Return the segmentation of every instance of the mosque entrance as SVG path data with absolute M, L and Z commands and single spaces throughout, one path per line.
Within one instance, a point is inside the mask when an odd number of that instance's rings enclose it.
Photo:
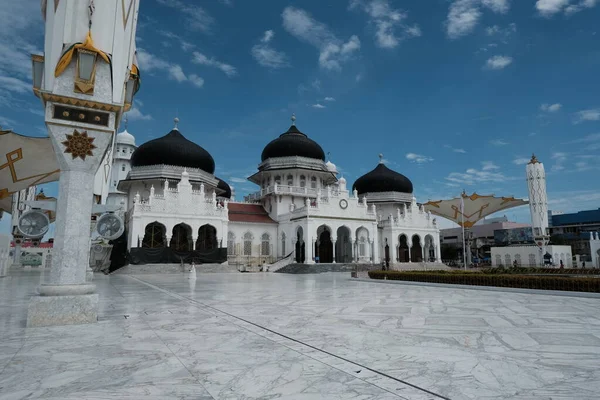
M 398 258 L 398 262 L 404 263 L 409 262 L 409 249 L 407 241 L 407 236 L 403 234 L 399 236 Z
M 191 227 L 185 224 L 181 223 L 173 228 L 171 241 L 170 242 L 170 248 L 176 251 L 192 251 Z
M 326 229 L 324 229 L 319 236 L 318 253 L 320 263 L 333 263 L 333 243 L 331 239 L 331 233 Z
M 343 226 L 338 228 L 337 232 L 336 251 L 335 255 L 337 263 L 348 263 L 352 262 L 352 244 L 350 238 L 350 230 L 346 227 Z
M 414 235 L 412 239 L 411 258 L 412 262 L 421 262 L 423 261 L 422 250 L 422 246 L 420 242 L 420 238 L 418 235 Z
M 218 248 L 217 232 L 215 227 L 207 224 L 200 227 L 198 231 L 198 238 L 196 242 L 196 250 L 205 252 L 208 251 L 213 250 Z
M 304 263 L 305 259 L 305 243 L 303 237 L 303 231 L 302 227 L 298 227 L 297 234 L 297 238 L 295 248 L 295 258 L 297 263 Z
M 165 238 L 166 230 L 165 226 L 157 222 L 152 222 L 145 227 L 145 233 L 143 238 L 141 247 L 146 248 L 160 248 L 165 247 Z M 138 244 L 139 247 L 139 241 Z

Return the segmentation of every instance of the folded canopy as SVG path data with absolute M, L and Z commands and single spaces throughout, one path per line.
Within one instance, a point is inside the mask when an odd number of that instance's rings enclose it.
M 11 204 L 12 194 L 33 185 L 56 181 L 59 179 L 60 171 L 55 155 L 53 147 L 49 137 L 32 137 L 24 136 L 8 130 L 0 130 L 0 209 L 11 213 Z
M 424 204 L 425 211 L 429 211 L 433 214 L 446 218 L 466 228 L 470 228 L 480 220 L 489 215 L 499 211 L 528 204 L 528 202 L 524 200 L 511 197 L 496 197 L 493 195 L 479 195 L 475 193 L 468 195 L 464 191 L 460 197 L 447 200 L 430 201 Z

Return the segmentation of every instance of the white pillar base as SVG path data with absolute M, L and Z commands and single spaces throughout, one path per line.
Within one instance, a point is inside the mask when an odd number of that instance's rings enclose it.
M 89 282 L 93 281 L 94 275 L 93 269 L 89 268 L 86 271 L 86 281 Z
M 27 327 L 57 326 L 79 324 L 96 323 L 97 319 L 99 298 L 98 294 L 86 294 L 86 295 L 32 296 L 29 303 L 27 317 Z

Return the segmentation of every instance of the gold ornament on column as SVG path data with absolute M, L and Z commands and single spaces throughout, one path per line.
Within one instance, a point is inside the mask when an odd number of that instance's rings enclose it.
M 87 132 L 81 132 L 81 133 L 76 130 L 75 129 L 72 135 L 66 134 L 67 139 L 61 143 L 66 147 L 64 153 L 71 153 L 73 159 L 79 157 L 83 160 L 85 160 L 86 156 L 93 156 L 92 150 L 97 147 L 92 142 L 96 139 L 88 136 Z

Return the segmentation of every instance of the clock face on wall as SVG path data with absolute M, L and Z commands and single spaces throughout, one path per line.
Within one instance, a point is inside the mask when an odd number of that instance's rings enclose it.
M 342 209 L 346 209 L 348 207 L 348 203 L 347 200 L 343 199 L 341 199 L 339 203 L 339 204 Z

